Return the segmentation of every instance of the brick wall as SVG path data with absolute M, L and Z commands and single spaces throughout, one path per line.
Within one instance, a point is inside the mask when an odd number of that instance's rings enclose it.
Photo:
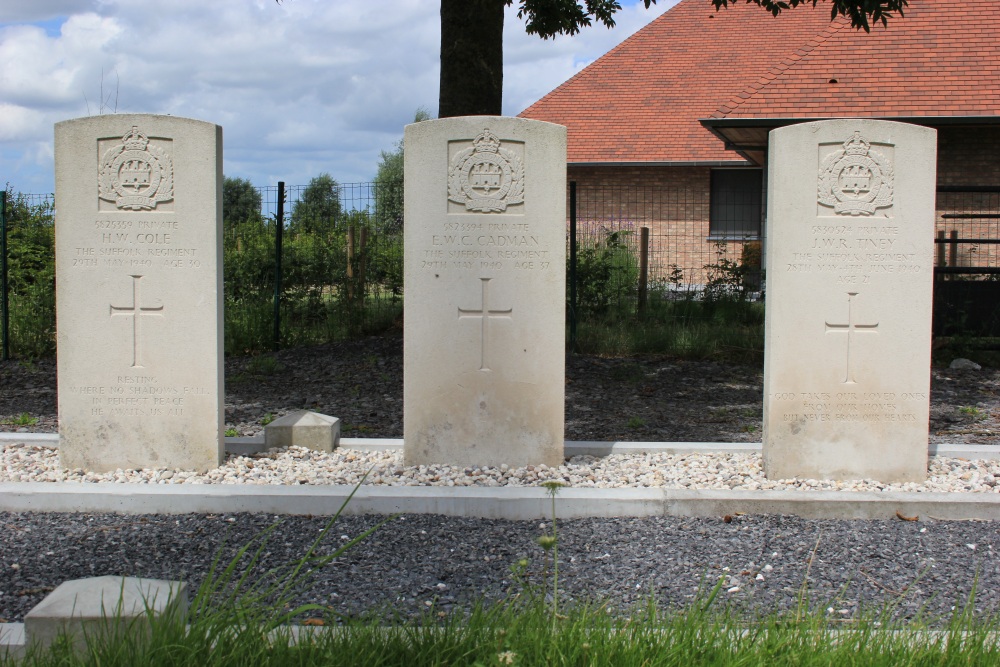
M 680 269 L 685 284 L 703 285 L 708 277 L 704 266 L 718 263 L 720 245 L 709 237 L 711 168 L 707 167 L 648 167 L 642 166 L 577 167 L 570 165 L 567 178 L 577 183 L 579 232 L 581 241 L 612 231 L 624 230 L 631 246 L 638 247 L 639 228 L 650 227 L 650 282 L 668 282 L 673 267 Z M 938 187 L 1000 187 L 1000 127 L 946 127 L 938 130 Z M 936 227 L 947 236 L 955 232 L 961 238 L 1000 238 L 1000 192 L 940 192 L 937 197 Z M 938 255 L 945 264 L 963 266 L 1000 266 L 1000 244 L 945 244 L 943 254 Z M 736 262 L 740 260 L 743 242 L 730 240 L 724 247 L 725 257 Z
M 721 244 L 709 238 L 710 202 L 710 167 L 577 167 L 569 166 L 568 179 L 577 183 L 577 214 L 580 242 L 619 230 L 626 232 L 630 244 L 637 248 L 641 226 L 650 228 L 649 263 L 649 279 L 651 283 L 667 283 L 680 272 L 680 283 L 687 285 L 703 285 L 709 277 L 704 266 L 718 263 L 720 250 L 730 260 L 739 262 L 742 250 L 743 241 L 729 241 Z

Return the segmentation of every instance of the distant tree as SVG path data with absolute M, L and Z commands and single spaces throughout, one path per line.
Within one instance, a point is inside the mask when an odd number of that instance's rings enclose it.
M 514 0 L 441 0 L 441 62 L 438 117 L 470 115 L 500 115 L 502 111 L 504 7 L 512 5 Z M 525 20 L 526 32 L 547 39 L 561 34 L 572 35 L 596 21 L 610 28 L 615 25 L 613 15 L 622 8 L 618 0 L 585 0 L 585 6 L 573 0 L 518 0 L 518 18 Z M 870 23 L 880 22 L 884 25 L 897 12 L 901 17 L 908 0 L 831 0 L 831 20 L 839 15 L 848 16 L 855 28 L 870 31 Z M 745 0 L 777 15 L 783 10 L 806 4 L 816 5 L 819 0 Z M 718 10 L 741 0 L 710 0 Z M 657 0 L 642 0 L 647 9 Z
M 274 257 L 273 252 L 273 239 L 261 210 L 262 200 L 260 191 L 247 179 L 225 177 L 223 181 L 223 219 L 224 223 L 223 252 L 224 289 L 227 302 L 231 304 L 246 299 L 259 299 L 273 288 Z
M 262 219 L 261 215 L 262 199 L 259 191 L 248 179 L 224 177 L 223 186 L 223 218 L 225 223 L 238 224 L 253 220 L 254 221 Z
M 330 233 L 337 224 L 342 212 L 340 201 L 340 185 L 327 173 L 323 173 L 311 179 L 309 183 L 303 190 L 299 199 L 292 212 L 289 227 L 291 232 L 303 234 L 316 234 L 325 235 Z
M 404 144 L 402 138 L 396 143 L 394 151 L 381 151 L 375 181 L 376 222 L 383 231 L 396 231 L 401 229 L 403 217 L 403 182 Z M 415 113 L 413 122 L 418 123 L 430 119 L 430 115 L 426 109 L 420 107 Z

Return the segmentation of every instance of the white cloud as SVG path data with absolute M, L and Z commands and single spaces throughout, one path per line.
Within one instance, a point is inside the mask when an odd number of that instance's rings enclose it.
M 6 0 L 0 4 L 0 23 L 19 22 L 37 22 L 89 11 L 95 7 L 97 0 Z
M 52 183 L 51 126 L 57 121 L 106 111 L 164 113 L 216 122 L 224 127 L 225 172 L 266 186 L 280 179 L 295 185 L 325 170 L 346 183 L 373 178 L 380 150 L 392 148 L 418 107 L 437 112 L 440 34 L 437 4 L 421 0 L 282 0 L 159 0 L 155 3 L 132 0 L 0 0 L 0 181 Z M 662 3 L 647 11 L 639 0 L 619 12 L 615 30 L 592 26 L 576 36 L 546 41 L 527 35 L 513 8 L 507 16 L 505 35 L 505 113 L 516 114 L 665 9 Z M 55 16 L 68 17 L 59 25 L 41 24 Z

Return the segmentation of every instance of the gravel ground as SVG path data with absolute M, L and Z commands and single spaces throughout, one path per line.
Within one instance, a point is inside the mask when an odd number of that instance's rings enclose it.
M 1000 601 L 1000 524 L 992 522 L 810 520 L 777 516 L 739 516 L 723 518 L 586 519 L 560 522 L 560 581 L 565 595 L 576 599 L 601 598 L 623 608 L 654 598 L 666 606 L 683 606 L 702 588 L 724 578 L 723 600 L 762 610 L 792 609 L 805 589 L 812 604 L 838 618 L 852 618 L 862 606 L 894 603 L 900 615 L 946 614 L 976 587 L 975 608 L 980 612 L 997 612 Z M 302 554 L 328 520 L 320 517 L 277 517 L 245 514 L 160 516 L 0 513 L 0 621 L 17 622 L 54 587 L 66 579 L 107 574 L 183 579 L 197 587 L 219 549 L 224 559 L 274 521 L 280 522 L 265 551 L 264 567 L 287 562 Z M 299 598 L 351 616 L 390 609 L 406 616 L 503 596 L 519 589 L 509 568 L 521 558 L 529 559 L 528 580 L 541 581 L 543 554 L 533 541 L 547 529 L 541 523 L 408 515 L 394 521 L 321 572 Z M 571 440 L 760 441 L 761 375 L 759 368 L 661 358 L 610 359 L 571 356 L 567 363 L 566 437 Z M 260 432 L 262 419 L 305 407 L 342 418 L 347 436 L 400 437 L 402 430 L 401 340 L 397 337 L 279 352 L 273 360 L 227 359 L 227 425 L 248 436 Z M 1000 371 L 933 370 L 931 442 L 1000 444 Z M 0 424 L 0 430 L 56 431 L 54 362 L 0 362 L 0 421 L 12 421 L 24 412 L 39 420 L 35 425 Z M 323 542 L 320 550 L 326 552 L 378 522 L 378 517 L 344 517 Z
M 901 616 L 948 614 L 955 603 L 962 604 L 976 586 L 975 607 L 979 613 L 996 611 L 1000 600 L 1000 526 L 990 522 L 820 521 L 778 516 L 739 516 L 702 519 L 671 518 L 576 520 L 559 522 L 560 586 L 568 600 L 605 599 L 615 608 L 627 608 L 654 598 L 667 608 L 688 604 L 697 591 L 723 578 L 722 601 L 763 610 L 792 609 L 804 588 L 812 605 L 838 618 L 853 618 L 861 608 L 893 603 Z M 221 515 L 145 516 L 0 513 L 0 619 L 16 622 L 62 580 L 106 574 L 117 574 L 185 580 L 196 587 L 202 580 L 214 554 L 221 548 L 224 560 L 274 521 L 281 521 L 265 550 L 264 567 L 287 563 L 303 553 L 328 520 L 320 517 L 277 517 L 247 514 Z M 511 576 L 511 566 L 522 558 L 529 559 L 527 580 L 541 583 L 544 556 L 534 540 L 548 529 L 544 523 L 409 515 L 396 519 L 320 572 L 297 602 L 316 602 L 339 614 L 354 615 L 390 610 L 405 616 L 469 605 L 475 599 L 495 600 L 520 589 Z M 375 524 L 379 517 L 343 517 L 323 541 L 319 553 L 326 553 Z
M 606 358 L 573 354 L 567 358 L 565 425 L 567 440 L 713 442 L 759 442 L 762 416 L 762 368 L 731 364 L 680 360 L 666 357 Z M 402 437 L 402 338 L 397 334 L 344 343 L 286 350 L 259 358 L 229 358 L 226 362 L 226 425 L 244 436 L 262 433 L 262 419 L 305 408 L 341 418 L 344 437 Z M 985 368 L 979 371 L 938 369 L 932 371 L 930 441 L 936 443 L 1000 444 L 1000 369 Z M 43 360 L 32 363 L 0 362 L 0 431 L 57 431 L 55 360 Z M 25 427 L 14 423 L 23 412 L 39 421 Z

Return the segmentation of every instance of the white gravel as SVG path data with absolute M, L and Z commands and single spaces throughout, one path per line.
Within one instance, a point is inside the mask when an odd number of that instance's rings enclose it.
M 404 466 L 401 451 L 365 451 L 340 448 L 330 455 L 298 447 L 269 450 L 253 456 L 229 456 L 223 465 L 204 474 L 165 469 L 120 470 L 102 474 L 61 468 L 56 449 L 24 444 L 6 444 L 0 458 L 0 482 L 45 482 L 178 484 L 355 485 L 368 473 L 365 484 L 396 486 L 535 486 L 546 480 L 558 480 L 577 488 L 648 487 L 696 489 L 957 492 L 1000 493 L 1000 461 L 931 457 L 926 483 L 885 484 L 871 480 L 827 481 L 808 479 L 768 480 L 764 475 L 759 454 L 640 454 L 573 457 L 557 468 L 543 465 L 520 468 L 498 467 L 466 468 L 450 466 Z

